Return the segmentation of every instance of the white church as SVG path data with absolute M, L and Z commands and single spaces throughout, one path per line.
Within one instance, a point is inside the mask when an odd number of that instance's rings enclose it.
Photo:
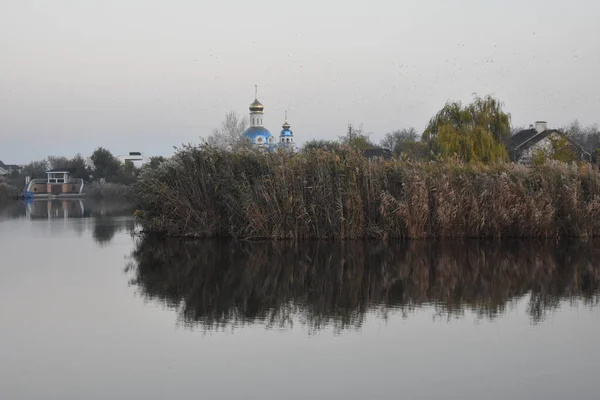
M 284 148 L 292 150 L 297 150 L 293 132 L 290 125 L 287 120 L 287 111 L 286 113 L 285 120 L 278 138 L 263 126 L 264 106 L 258 99 L 256 87 L 255 90 L 255 100 L 249 105 L 250 115 L 250 127 L 245 131 L 243 135 L 250 140 L 253 145 L 263 147 L 270 151 L 272 151 L 278 148 Z

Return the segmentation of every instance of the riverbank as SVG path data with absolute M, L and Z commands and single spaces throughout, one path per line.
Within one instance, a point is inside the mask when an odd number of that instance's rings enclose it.
M 14 200 L 18 196 L 18 192 L 16 188 L 4 182 L 0 182 L 0 204 L 4 204 Z
M 247 239 L 379 239 L 543 237 L 600 237 L 600 173 L 590 165 L 567 164 L 555 162 L 531 168 L 509 163 L 488 164 L 467 164 L 454 161 L 413 163 L 396 160 L 369 160 L 352 152 L 313 151 L 297 154 L 232 153 L 201 147 L 186 147 L 160 168 L 143 174 L 136 185 L 137 217 L 144 230 L 174 236 L 199 237 L 231 237 Z

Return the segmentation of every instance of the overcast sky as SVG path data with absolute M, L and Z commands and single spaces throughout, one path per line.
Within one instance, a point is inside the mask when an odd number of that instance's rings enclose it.
M 526 125 L 543 118 L 554 128 L 578 118 L 582 124 L 600 123 L 600 1 L 510 0 L 491 2 L 476 0 L 304 1 L 259 0 L 253 1 L 149 0 L 0 0 L 0 160 L 9 163 L 23 163 L 50 155 L 88 155 L 100 145 L 117 154 L 140 150 L 148 155 L 172 153 L 175 145 L 199 141 L 199 137 L 208 135 L 229 109 L 246 115 L 254 96 L 254 85 L 259 84 L 259 97 L 265 106 L 265 126 L 273 132 L 281 130 L 285 109 L 289 109 L 289 121 L 300 143 L 316 138 L 334 139 L 345 132 L 348 123 L 359 124 L 377 140 L 393 129 L 414 126 L 420 131 L 447 100 L 470 101 L 473 93 L 501 98 L 515 125 Z

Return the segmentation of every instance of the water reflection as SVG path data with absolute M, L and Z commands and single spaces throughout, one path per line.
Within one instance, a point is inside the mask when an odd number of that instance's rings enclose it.
M 62 220 L 69 222 L 67 226 L 79 234 L 83 234 L 86 230 L 91 231 L 93 239 L 102 246 L 108 244 L 119 231 L 133 232 L 135 228 L 135 223 L 132 216 L 134 208 L 133 204 L 128 202 L 110 202 L 78 199 L 60 200 L 52 200 L 36 200 L 24 202 L 16 202 L 6 205 L 0 209 L 0 220 L 23 219 L 37 222 L 46 220 L 52 223 Z
M 192 326 L 199 325 L 206 329 L 261 321 L 270 326 L 287 326 L 297 316 L 313 330 L 332 324 L 337 330 L 361 326 L 368 312 L 374 311 L 385 317 L 392 309 L 407 316 L 415 309 L 424 305 L 433 305 L 439 315 L 449 318 L 460 317 L 468 310 L 475 312 L 479 317 L 493 319 L 504 313 L 509 305 L 528 295 L 528 313 L 533 323 L 539 323 L 564 300 L 581 299 L 586 305 L 595 306 L 599 300 L 600 271 L 598 250 L 589 244 L 555 243 L 476 243 L 472 242 L 443 244 L 420 242 L 387 245 L 369 242 L 334 243 L 312 242 L 299 244 L 285 243 L 250 243 L 207 241 L 165 241 L 145 237 L 137 242 L 128 271 L 133 275 L 131 282 L 148 298 L 161 302 L 177 310 L 182 323 Z

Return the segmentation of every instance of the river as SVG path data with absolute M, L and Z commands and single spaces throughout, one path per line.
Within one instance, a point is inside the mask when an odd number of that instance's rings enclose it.
M 0 208 L 0 399 L 397 399 L 597 399 L 600 395 L 600 346 L 597 341 L 600 330 L 600 247 L 593 243 L 559 242 L 461 242 L 439 243 L 420 241 L 407 243 L 349 242 L 268 243 L 260 242 L 159 240 L 137 236 L 130 206 L 79 201 L 37 202 Z

